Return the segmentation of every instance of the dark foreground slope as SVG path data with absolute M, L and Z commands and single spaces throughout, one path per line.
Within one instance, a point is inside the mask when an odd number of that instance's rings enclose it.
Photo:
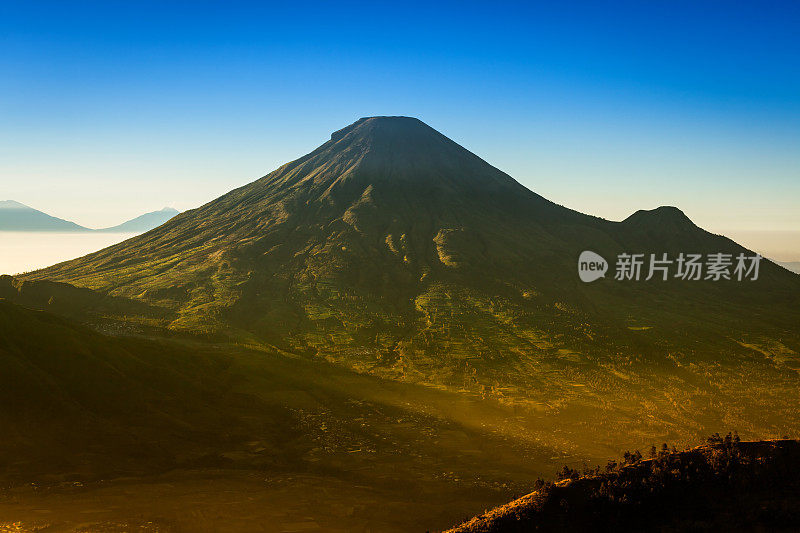
M 619 465 L 611 462 L 606 472 L 591 472 L 583 476 L 565 469 L 565 479 L 486 513 L 450 530 L 449 533 L 506 533 L 540 531 L 610 532 L 637 531 L 800 531 L 800 440 L 744 442 L 710 439 L 709 444 L 685 451 L 660 451 L 653 458 L 640 460 L 635 457 Z
M 159 332 L 166 333 L 157 325 L 171 319 L 173 313 L 162 307 L 153 306 L 139 300 L 111 296 L 84 288 L 76 287 L 66 283 L 46 281 L 24 281 L 8 275 L 0 275 L 0 299 L 31 309 L 35 309 L 62 316 L 99 329 L 120 333 L 131 333 L 154 329 Z M 136 317 L 134 321 L 127 320 L 128 317 Z
M 24 531 L 49 526 L 55 531 L 130 530 L 136 523 L 155 522 L 159 531 L 250 531 L 265 523 L 278 530 L 313 526 L 328 531 L 405 531 L 444 526 L 487 505 L 501 503 L 527 484 L 526 480 L 553 469 L 563 455 L 530 437 L 512 409 L 448 393 L 356 374 L 323 362 L 310 362 L 271 353 L 186 341 L 150 340 L 132 336 L 111 337 L 45 312 L 28 310 L 0 299 L 0 528 L 22 521 Z
M 231 359 L 215 356 L 208 350 L 191 350 L 177 345 L 131 338 L 113 338 L 98 334 L 83 326 L 47 313 L 29 310 L 0 299 L 0 419 L 3 429 L 0 450 L 3 481 L 80 479 L 161 470 L 196 460 L 227 448 L 224 428 L 242 426 L 243 405 L 224 394 L 232 376 L 225 375 Z M 266 424 L 278 424 L 282 413 L 275 410 L 264 414 Z

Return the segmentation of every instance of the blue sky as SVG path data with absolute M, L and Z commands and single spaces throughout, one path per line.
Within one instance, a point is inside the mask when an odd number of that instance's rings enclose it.
M 785 235 L 786 258 L 800 250 L 800 2 L 736 2 L 470 3 L 292 3 L 279 6 L 242 2 L 5 2 L 0 3 L 0 199 L 13 199 L 88 226 L 104 226 L 167 205 L 182 209 L 197 206 L 315 148 L 332 132 L 362 116 L 392 114 L 417 116 L 547 198 L 579 210 L 618 221 L 637 209 L 676 204 L 702 227 L 736 236 L 746 232 Z

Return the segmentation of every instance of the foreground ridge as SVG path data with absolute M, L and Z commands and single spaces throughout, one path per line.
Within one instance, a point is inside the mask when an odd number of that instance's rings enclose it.
M 649 459 L 642 459 L 640 453 L 626 454 L 623 463 L 609 462 L 603 473 L 599 468 L 580 474 L 566 466 L 555 483 L 537 481 L 538 490 L 450 529 L 447 533 L 488 533 L 534 531 L 623 531 L 744 530 L 800 527 L 800 440 L 789 439 L 743 442 L 730 435 L 724 438 L 715 435 L 704 445 L 683 451 L 653 448 Z

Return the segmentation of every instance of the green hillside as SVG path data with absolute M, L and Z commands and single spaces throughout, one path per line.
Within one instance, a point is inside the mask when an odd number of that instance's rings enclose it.
M 589 248 L 611 260 L 619 253 L 744 252 L 736 243 L 698 228 L 675 207 L 638 212 L 620 223 L 581 214 L 549 202 L 418 120 L 401 117 L 375 117 L 361 120 L 339 131 L 315 151 L 197 209 L 180 214 L 158 229 L 90 255 L 28 275 L 24 278 L 63 281 L 111 295 L 139 300 L 169 312 L 160 325 L 175 331 L 202 332 L 322 358 L 386 377 L 489 392 L 511 387 L 517 396 L 545 386 L 550 399 L 562 396 L 565 367 L 590 364 L 602 382 L 616 381 L 615 372 L 629 373 L 633 364 L 679 367 L 688 361 L 701 365 L 743 361 L 772 362 L 783 368 L 798 369 L 799 277 L 764 260 L 758 281 L 614 281 L 613 274 L 590 285 L 579 282 L 576 271 L 578 253 Z

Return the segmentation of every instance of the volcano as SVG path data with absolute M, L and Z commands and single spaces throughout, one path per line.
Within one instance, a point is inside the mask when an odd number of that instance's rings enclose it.
M 543 198 L 419 120 L 406 117 L 365 117 L 338 131 L 316 150 L 199 208 L 182 213 L 156 229 L 96 253 L 30 274 L 22 279 L 66 282 L 114 296 L 135 299 L 170 312 L 162 327 L 238 342 L 268 345 L 300 356 L 324 358 L 356 370 L 388 377 L 491 393 L 503 390 L 526 395 L 533 388 L 556 393 L 548 376 L 558 374 L 563 389 L 565 373 L 590 363 L 598 379 L 619 380 L 619 367 L 639 363 L 648 368 L 702 362 L 768 361 L 786 371 L 800 369 L 800 277 L 764 260 L 756 281 L 613 280 L 614 258 L 621 253 L 752 253 L 730 240 L 699 228 L 674 206 L 639 212 L 618 223 L 573 211 Z M 612 274 L 591 284 L 582 283 L 576 273 L 578 255 L 588 249 L 608 258 Z M 596 369 L 614 366 L 616 374 Z

